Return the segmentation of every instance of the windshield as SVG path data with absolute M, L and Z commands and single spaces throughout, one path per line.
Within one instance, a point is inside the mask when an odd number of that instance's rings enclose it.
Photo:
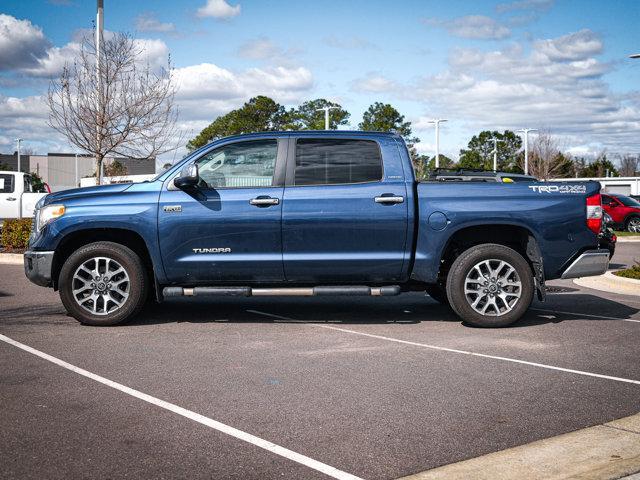
M 640 209 L 640 202 L 630 197 L 624 196 L 618 196 L 617 199 L 619 201 L 624 205 L 630 207 L 639 207 Z

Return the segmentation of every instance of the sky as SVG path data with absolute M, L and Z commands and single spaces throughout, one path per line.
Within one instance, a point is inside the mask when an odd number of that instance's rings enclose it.
M 170 54 L 178 92 L 179 128 L 188 140 L 218 116 L 238 107 L 254 95 L 268 95 L 289 108 L 318 97 L 338 102 L 352 114 L 348 128 L 356 129 L 367 107 L 377 101 L 393 104 L 412 124 L 419 152 L 432 155 L 436 144 L 431 118 L 447 118 L 440 131 L 440 151 L 454 159 L 478 131 L 529 128 L 545 129 L 556 135 L 563 149 L 576 155 L 595 155 L 605 150 L 611 155 L 640 153 L 640 59 L 629 59 L 629 54 L 640 53 L 640 0 L 504 0 L 308 1 L 224 0 L 138 1 L 105 0 L 105 30 L 130 32 L 139 42 L 149 63 L 163 66 Z M 0 0 L 0 153 L 14 152 L 16 137 L 36 153 L 78 150 L 47 126 L 48 111 L 43 99 L 51 79 L 57 77 L 65 63 L 73 60 L 81 33 L 93 28 L 96 4 L 90 0 Z M 163 155 L 166 162 L 184 155 L 183 139 L 175 152 Z

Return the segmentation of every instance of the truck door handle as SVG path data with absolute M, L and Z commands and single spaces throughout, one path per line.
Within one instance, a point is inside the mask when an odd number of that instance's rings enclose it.
M 8 196 L 7 201 L 16 201 L 17 199 L 13 197 L 9 197 Z
M 404 197 L 400 196 L 390 195 L 381 195 L 383 196 L 378 196 L 374 199 L 376 203 L 385 204 L 394 204 L 403 203 L 404 201 Z
M 258 197 L 250 200 L 250 204 L 255 206 L 262 207 L 267 207 L 273 205 L 277 205 L 279 204 L 279 200 L 278 198 L 266 197 Z

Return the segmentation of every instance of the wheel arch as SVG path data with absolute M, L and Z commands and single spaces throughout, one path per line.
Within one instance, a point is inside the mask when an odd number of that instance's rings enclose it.
M 73 252 L 82 247 L 91 243 L 102 241 L 108 241 L 128 247 L 140 257 L 151 280 L 156 283 L 156 276 L 152 259 L 148 246 L 142 236 L 138 233 L 130 229 L 114 228 L 93 228 L 77 230 L 69 233 L 62 238 L 56 247 L 52 265 L 52 277 L 53 287 L 57 290 L 59 283 L 59 275 L 65 262 Z
M 462 227 L 451 234 L 447 240 L 441 254 L 438 278 L 445 278 L 448 270 L 457 256 L 472 247 L 482 244 L 493 243 L 509 247 L 520 253 L 529 264 L 535 277 L 542 285 L 544 281 L 542 257 L 538 241 L 534 233 L 528 228 L 520 225 L 504 223 L 493 223 L 491 224 L 481 224 Z

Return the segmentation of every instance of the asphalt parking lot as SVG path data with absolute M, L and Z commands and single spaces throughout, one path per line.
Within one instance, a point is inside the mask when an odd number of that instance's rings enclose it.
M 348 474 L 369 479 L 395 478 L 638 413 L 640 406 L 640 298 L 606 293 L 577 286 L 572 281 L 554 281 L 546 304 L 535 303 L 525 318 L 512 328 L 488 330 L 465 327 L 445 308 L 419 293 L 387 298 L 173 300 L 150 308 L 128 325 L 108 328 L 83 327 L 66 314 L 55 292 L 29 284 L 20 266 L 0 265 L 0 334 L 99 377 L 91 378 L 1 340 L 0 345 L 0 461 L 3 478 L 328 478 L 320 471 L 326 467 L 337 478 L 349 478 Z M 640 243 L 620 243 L 612 264 L 618 268 L 640 257 Z M 162 401 L 187 410 L 174 411 Z M 126 386 L 141 395 L 113 387 Z

